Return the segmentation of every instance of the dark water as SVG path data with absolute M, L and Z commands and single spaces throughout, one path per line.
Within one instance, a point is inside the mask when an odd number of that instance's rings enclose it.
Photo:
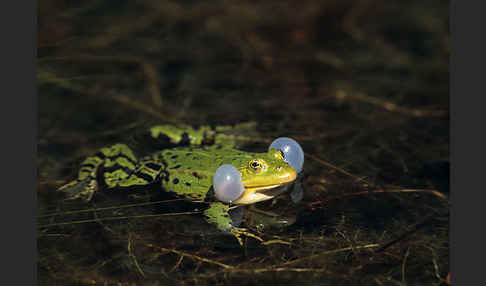
M 52 0 L 39 2 L 38 61 L 39 127 L 38 150 L 38 285 L 164 285 L 168 284 L 211 285 L 233 284 L 238 285 L 446 285 L 449 271 L 448 217 L 449 169 L 449 1 L 210 1 L 83 1 L 79 3 Z M 91 203 L 63 202 L 53 193 L 56 188 L 74 177 L 79 163 L 102 147 L 119 142 L 129 144 L 142 155 L 151 150 L 139 136 L 149 126 L 162 123 L 228 125 L 249 121 L 257 122 L 255 134 L 245 134 L 250 139 L 244 150 L 265 151 L 270 141 L 279 136 L 294 137 L 307 153 L 301 185 L 304 190 L 303 200 L 295 204 L 288 194 L 256 205 L 244 212 L 244 225 L 263 238 L 266 244 L 248 237 L 242 248 L 233 237 L 223 234 L 197 214 L 181 214 L 203 207 L 179 201 L 159 202 L 170 199 L 155 188 L 134 193 L 100 192 Z

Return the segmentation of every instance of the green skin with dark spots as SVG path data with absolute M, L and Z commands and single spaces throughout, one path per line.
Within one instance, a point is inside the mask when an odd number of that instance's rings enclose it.
M 284 161 L 280 151 L 273 148 L 265 153 L 251 153 L 234 149 L 235 143 L 234 137 L 226 134 L 230 127 L 218 127 L 214 129 L 206 126 L 195 129 L 187 126 L 177 127 L 170 125 L 161 125 L 150 128 L 151 137 L 158 138 L 162 136 L 168 138 L 174 145 L 184 141 L 190 145 L 185 147 L 178 147 L 157 152 L 138 160 L 129 147 L 123 144 L 116 144 L 112 146 L 103 148 L 94 156 L 86 158 L 82 163 L 78 173 L 77 179 L 63 186 L 59 190 L 65 193 L 68 199 L 80 198 L 89 201 L 97 190 L 99 181 L 103 181 L 107 188 L 124 188 L 152 184 L 160 184 L 163 189 L 193 202 L 207 202 L 210 206 L 204 213 L 208 221 L 217 225 L 219 229 L 226 231 L 235 229 L 228 214 L 230 205 L 215 200 L 212 188 L 212 179 L 217 168 L 223 164 L 231 164 L 239 170 L 244 186 L 258 191 L 265 192 L 265 186 L 277 185 L 282 183 L 282 176 L 288 173 L 295 174 L 295 170 Z M 246 128 L 247 126 L 243 124 L 236 128 Z M 212 142 L 212 145 L 204 145 L 204 142 Z M 263 186 L 263 190 L 258 189 Z

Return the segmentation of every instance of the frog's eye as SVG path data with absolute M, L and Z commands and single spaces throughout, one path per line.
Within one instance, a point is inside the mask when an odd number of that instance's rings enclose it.
M 216 171 L 213 177 L 213 186 L 216 198 L 221 201 L 228 203 L 230 203 L 240 197 L 244 190 L 244 187 L 242 181 L 241 176 L 238 170 L 232 165 L 228 164 L 224 164 L 219 167 Z
M 254 159 L 249 162 L 249 167 L 253 170 L 257 172 L 259 172 L 263 170 L 265 166 L 265 163 L 260 159 Z
M 291 165 L 299 174 L 302 170 L 304 161 L 304 154 L 303 150 L 299 144 L 294 140 L 290 138 L 286 137 L 280 137 L 273 141 L 270 145 L 269 149 L 276 149 L 280 150 L 283 156 L 284 161 Z

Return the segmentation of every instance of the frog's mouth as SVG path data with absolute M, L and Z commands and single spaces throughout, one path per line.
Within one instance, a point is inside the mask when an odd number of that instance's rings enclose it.
M 283 184 L 279 184 L 264 186 L 246 188 L 241 196 L 236 200 L 232 202 L 235 204 L 252 204 L 258 202 L 263 201 L 274 198 L 276 196 L 282 193 L 286 190 L 286 186 L 290 183 L 285 183 Z
M 264 201 L 273 198 L 287 190 L 286 186 L 291 183 L 295 181 L 296 177 L 296 173 L 290 173 L 289 175 L 280 178 L 280 182 L 278 184 L 274 184 L 258 186 L 245 186 L 245 189 L 243 193 L 237 200 L 233 201 L 234 204 L 252 204 L 257 202 Z

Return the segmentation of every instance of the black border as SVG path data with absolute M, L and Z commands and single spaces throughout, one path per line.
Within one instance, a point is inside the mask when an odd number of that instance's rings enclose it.
M 485 55 L 486 47 L 484 39 L 486 23 L 484 15 L 485 5 L 484 1 L 451 1 L 450 9 L 451 21 L 451 59 L 450 63 L 451 129 L 451 198 L 452 202 L 450 236 L 450 255 L 451 285 L 481 285 L 485 283 L 485 270 L 484 243 L 486 239 L 483 227 L 484 223 L 485 197 L 484 166 L 485 162 L 483 154 L 486 143 L 484 138 L 485 106 L 484 102 L 485 92 Z
M 2 284 L 9 285 L 36 285 L 37 277 L 36 210 L 36 189 L 37 119 L 38 121 L 35 65 L 36 49 L 37 1 L 2 1 L 0 21 L 1 49 L 1 90 L 2 108 L 0 120 L 2 124 L 2 146 L 2 154 L 1 189 L 3 205 L 1 209 L 2 227 L 1 235 L 2 241 Z

